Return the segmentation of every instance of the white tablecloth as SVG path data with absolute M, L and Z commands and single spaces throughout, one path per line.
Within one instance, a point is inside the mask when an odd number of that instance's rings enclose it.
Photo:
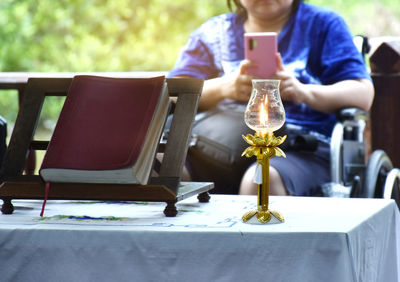
M 13 201 L 17 210 L 11 215 L 0 215 L 0 281 L 184 281 L 248 281 L 367 282 L 399 282 L 400 258 L 399 213 L 394 201 L 379 199 L 348 199 L 289 197 L 270 197 L 270 208 L 280 211 L 285 217 L 285 223 L 269 225 L 249 225 L 241 222 L 241 216 L 248 210 L 255 209 L 257 200 L 255 196 L 212 195 L 210 203 L 199 203 L 195 197 L 177 203 L 178 215 L 174 219 L 163 216 L 164 203 L 124 203 L 48 201 L 43 219 L 39 217 L 41 201 Z

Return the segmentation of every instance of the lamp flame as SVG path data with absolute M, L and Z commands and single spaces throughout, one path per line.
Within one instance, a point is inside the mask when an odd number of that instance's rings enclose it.
M 260 118 L 259 116 L 260 125 L 263 125 L 265 127 L 267 126 L 268 118 L 268 111 L 266 107 L 265 107 L 263 103 L 261 103 L 260 106 Z
M 261 136 L 265 136 L 267 131 L 269 118 L 268 115 L 268 109 L 265 105 L 264 107 L 264 103 L 261 103 L 260 106 L 260 113 L 259 117 L 260 129 Z

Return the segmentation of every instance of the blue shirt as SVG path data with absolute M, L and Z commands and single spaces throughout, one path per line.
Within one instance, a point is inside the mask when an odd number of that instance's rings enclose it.
M 300 82 L 310 84 L 331 84 L 348 79 L 370 78 L 362 57 L 353 42 L 353 37 L 343 18 L 332 10 L 314 5 L 301 2 L 298 9 L 290 18 L 278 35 L 278 50 L 281 54 L 286 71 L 292 72 Z M 244 18 L 234 13 L 230 13 L 211 18 L 192 33 L 188 42 L 180 54 L 174 67 L 169 73 L 169 77 L 180 75 L 209 79 L 222 76 L 236 70 L 244 57 Z M 297 104 L 293 102 L 284 102 L 286 114 L 286 123 L 296 125 L 308 131 L 316 132 L 329 137 L 335 122 L 335 115 L 329 115 L 312 109 L 304 104 Z

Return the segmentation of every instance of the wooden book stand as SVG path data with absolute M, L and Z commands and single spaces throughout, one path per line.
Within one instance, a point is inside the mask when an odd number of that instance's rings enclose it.
M 102 200 L 125 201 L 151 201 L 168 203 L 163 213 L 167 216 L 176 216 L 177 210 L 175 206 L 176 202 L 197 194 L 200 202 L 208 202 L 209 198 L 208 192 L 214 185 L 210 182 L 181 182 L 181 174 L 185 161 L 191 135 L 192 124 L 196 113 L 199 99 L 203 84 L 203 80 L 199 79 L 179 78 L 167 79 L 168 90 L 171 97 L 177 98 L 167 142 L 164 146 L 160 146 L 164 153 L 158 177 L 151 178 L 148 185 L 116 184 L 52 183 L 48 196 L 48 200 Z M 39 175 L 24 175 L 23 173 L 29 149 L 40 150 L 47 150 L 48 141 L 34 141 L 33 137 L 43 104 L 46 96 L 65 96 L 73 78 L 30 78 L 25 89 L 24 96 L 10 140 L 0 173 L 0 198 L 4 201 L 1 210 L 3 214 L 11 214 L 14 210 L 12 199 L 45 199 L 45 184 Z

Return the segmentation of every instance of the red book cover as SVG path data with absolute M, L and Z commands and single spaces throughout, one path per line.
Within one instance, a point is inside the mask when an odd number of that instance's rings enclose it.
M 71 170 L 82 174 L 86 171 L 113 171 L 135 166 L 146 142 L 150 142 L 150 158 L 154 158 L 155 150 L 159 140 L 167 113 L 168 103 L 168 98 L 162 98 L 166 91 L 165 77 L 141 78 L 130 79 L 126 78 L 112 78 L 92 76 L 76 76 L 73 80 L 43 161 L 40 172 L 45 181 L 74 182 L 73 178 L 68 180 L 63 178 L 64 173 Z M 161 118 L 154 119 L 158 110 L 162 111 Z M 92 182 L 92 180 L 83 181 L 78 177 L 75 182 Z M 52 173 L 51 178 L 47 175 L 46 170 Z M 93 182 L 102 182 L 104 181 L 93 179 Z M 142 161 L 147 157 L 141 157 Z M 113 180 L 103 182 L 115 182 Z M 145 181 L 140 179 L 140 183 Z M 60 171 L 52 169 L 61 169 Z M 116 182 L 120 182 L 117 178 Z

